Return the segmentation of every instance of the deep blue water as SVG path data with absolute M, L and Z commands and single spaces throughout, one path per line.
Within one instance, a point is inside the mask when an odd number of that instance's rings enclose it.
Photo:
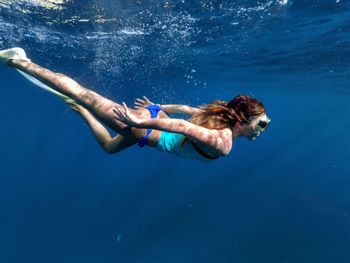
M 82 120 L 57 98 L 34 86 L 11 68 L 0 67 L 1 88 L 0 169 L 0 262 L 8 263 L 69 262 L 147 262 L 290 263 L 330 262 L 347 263 L 350 258 L 350 208 L 349 119 L 350 3 L 344 0 L 178 1 L 64 1 L 0 1 L 0 49 L 22 46 L 33 61 L 51 69 L 69 75 L 84 85 L 112 99 L 132 104 L 135 97 L 145 95 L 158 103 L 179 103 L 197 105 L 216 99 L 228 100 L 238 94 L 253 95 L 264 103 L 272 120 L 269 130 L 254 142 L 243 139 L 238 140 L 229 156 L 206 165 L 159 152 L 153 149 L 133 147 L 117 155 L 107 155 L 100 149 Z

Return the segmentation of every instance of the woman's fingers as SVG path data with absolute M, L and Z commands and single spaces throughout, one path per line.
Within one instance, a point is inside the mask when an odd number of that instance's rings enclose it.
M 125 102 L 122 102 L 123 108 L 124 106 L 124 111 L 125 115 L 128 115 L 129 113 L 127 105 L 126 106 Z
M 138 105 L 146 106 L 147 104 L 147 102 L 141 99 L 137 98 L 135 102 L 134 103 Z
M 152 104 L 150 100 L 145 96 L 143 96 L 144 99 L 147 103 Z
M 115 107 L 112 109 L 114 113 L 113 116 L 116 120 L 118 120 L 131 127 L 134 127 L 139 121 L 137 117 L 132 114 L 127 106 L 123 101 L 121 107 Z
M 143 96 L 143 99 L 137 98 L 136 97 L 136 102 L 135 100 L 134 104 L 140 107 L 144 107 L 143 108 L 150 105 L 154 105 L 153 104 L 146 96 Z
M 138 106 L 143 106 L 144 104 L 143 103 L 135 102 L 134 104 Z
M 144 100 L 137 98 L 135 102 L 133 103 L 139 107 L 137 108 L 143 108 L 147 106 L 147 102 L 144 101 Z
M 118 110 L 114 108 L 113 111 L 114 113 L 113 118 L 118 119 L 119 121 L 120 117 Z
M 115 107 L 114 109 L 113 107 L 113 111 L 115 114 L 113 117 L 116 119 L 120 120 L 124 119 L 124 115 L 119 108 Z
M 129 111 L 127 106 L 123 101 L 122 104 L 123 108 L 119 107 L 114 107 L 113 110 L 114 113 L 119 116 L 127 116 L 129 115 Z

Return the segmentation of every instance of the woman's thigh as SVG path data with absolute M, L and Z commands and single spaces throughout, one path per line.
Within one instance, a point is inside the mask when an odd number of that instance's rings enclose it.
M 131 128 L 119 121 L 114 118 L 114 114 L 113 109 L 118 108 L 123 109 L 123 105 L 102 96 L 88 89 L 81 99 L 81 101 L 84 101 L 83 106 L 87 108 L 97 119 L 106 125 L 113 130 L 122 135 L 126 138 L 131 139 L 135 139 L 139 137 L 138 134 L 139 134 L 135 128 Z M 135 115 L 140 119 L 149 118 L 149 113 L 147 109 L 134 109 L 128 107 L 129 112 Z

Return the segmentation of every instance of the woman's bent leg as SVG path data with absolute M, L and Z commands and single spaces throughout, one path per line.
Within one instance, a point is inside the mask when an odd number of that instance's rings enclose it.
M 65 75 L 60 73 L 56 73 L 51 71 L 31 62 L 20 60 L 9 60 L 7 64 L 10 66 L 20 70 L 32 76 L 57 91 L 73 99 L 81 105 L 88 109 L 100 120 L 109 127 L 125 137 L 135 138 L 131 131 L 131 129 L 121 122 L 118 121 L 113 118 L 113 107 L 122 107 L 121 105 L 103 97 L 95 92 L 84 87 L 72 79 Z

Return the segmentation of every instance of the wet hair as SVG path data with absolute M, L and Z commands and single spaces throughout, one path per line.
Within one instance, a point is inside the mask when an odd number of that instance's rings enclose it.
M 219 129 L 230 128 L 234 127 L 237 122 L 243 123 L 249 123 L 249 118 L 251 117 L 258 116 L 265 113 L 265 109 L 262 103 L 258 101 L 254 98 L 250 96 L 244 95 L 235 96 L 231 101 L 227 102 L 219 100 L 216 100 L 209 104 L 200 107 L 201 111 L 193 115 L 189 120 L 190 122 L 203 127 L 210 129 Z

